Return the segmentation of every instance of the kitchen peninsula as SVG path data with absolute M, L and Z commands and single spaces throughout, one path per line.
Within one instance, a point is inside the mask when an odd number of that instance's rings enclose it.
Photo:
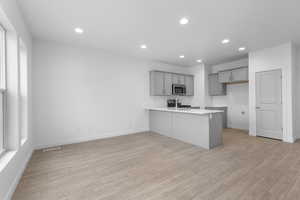
M 200 147 L 207 149 L 213 148 L 222 144 L 222 111 L 195 109 L 169 108 L 146 108 L 149 112 L 149 121 L 150 131 L 169 137 L 177 139 Z

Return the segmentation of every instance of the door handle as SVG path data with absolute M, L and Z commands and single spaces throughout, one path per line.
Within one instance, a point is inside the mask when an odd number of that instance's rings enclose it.
M 256 109 L 260 109 L 261 108 L 257 106 Z

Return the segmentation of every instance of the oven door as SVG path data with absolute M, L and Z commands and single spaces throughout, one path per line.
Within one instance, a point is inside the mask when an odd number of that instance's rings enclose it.
M 179 84 L 173 84 L 172 87 L 172 94 L 174 95 L 178 95 L 182 96 L 186 95 L 186 89 L 185 85 Z

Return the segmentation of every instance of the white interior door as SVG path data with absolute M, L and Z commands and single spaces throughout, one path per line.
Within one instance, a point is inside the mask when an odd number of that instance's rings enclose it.
M 256 124 L 257 128 L 256 133 L 259 137 L 260 136 L 278 139 L 282 139 L 283 132 L 282 125 L 282 79 L 281 70 L 271 70 L 273 71 L 260 72 L 256 73 Z

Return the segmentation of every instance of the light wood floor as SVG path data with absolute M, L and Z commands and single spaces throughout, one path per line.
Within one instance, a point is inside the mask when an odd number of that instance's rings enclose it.
M 155 134 L 138 134 L 64 146 L 62 151 L 48 152 L 44 153 L 40 151 L 35 152 L 13 197 L 14 200 L 127 200 L 220 200 L 281 199 L 287 200 L 300 199 L 300 143 L 290 144 L 268 139 L 251 137 L 240 131 L 228 129 L 224 131 L 224 146 L 209 151 L 172 139 Z

